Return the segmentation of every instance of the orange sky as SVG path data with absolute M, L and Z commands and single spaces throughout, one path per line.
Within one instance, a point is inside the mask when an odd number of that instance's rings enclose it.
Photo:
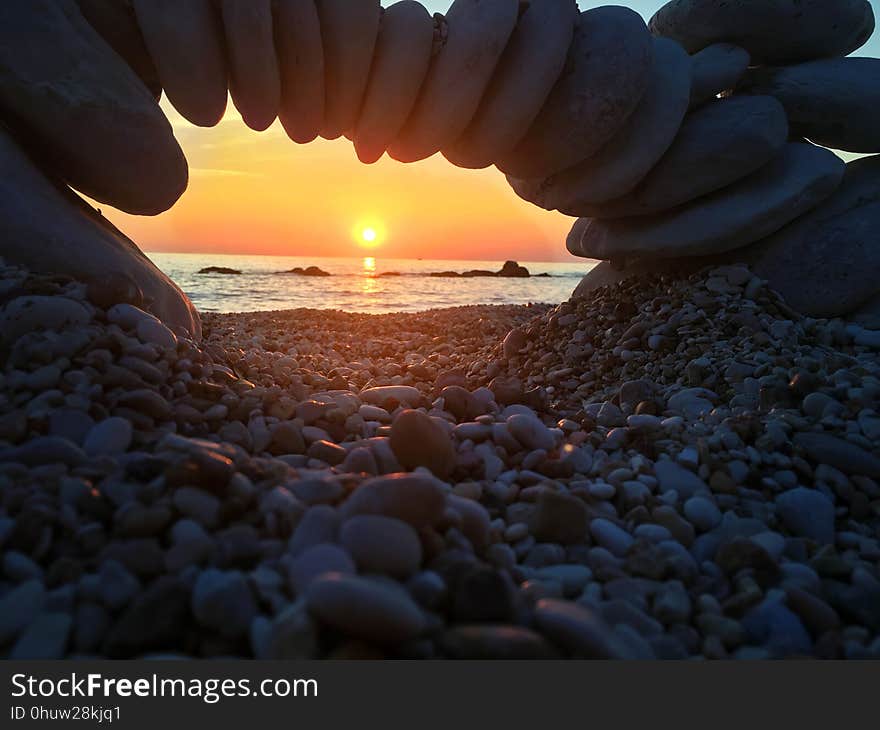
M 155 218 L 133 216 L 100 206 L 107 217 L 146 251 L 322 256 L 361 256 L 367 251 L 376 256 L 391 257 L 466 259 L 575 260 L 565 250 L 564 240 L 573 220 L 560 214 L 543 211 L 517 198 L 497 169 L 474 171 L 455 168 L 440 155 L 419 163 L 405 165 L 386 158 L 371 167 L 359 162 L 350 142 L 344 138 L 331 142 L 319 139 L 307 145 L 298 145 L 289 140 L 278 122 L 262 134 L 247 129 L 230 101 L 225 119 L 216 127 L 204 130 L 188 124 L 163 100 L 162 105 L 190 162 L 189 188 L 173 209 Z M 377 230 L 377 244 L 368 249 L 360 234 L 367 226 Z

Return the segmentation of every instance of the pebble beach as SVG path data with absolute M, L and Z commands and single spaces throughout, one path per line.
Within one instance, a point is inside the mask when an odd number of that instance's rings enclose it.
M 558 305 L 470 306 L 382 316 L 315 310 L 203 315 L 201 344 L 178 335 L 136 304 L 109 302 L 102 287 L 6 266 L 0 272 L 0 654 L 8 658 L 164 657 L 351 658 L 597 658 L 650 659 L 880 658 L 880 343 L 875 333 L 841 321 L 802 318 L 742 265 L 703 270 L 687 278 L 645 274 Z

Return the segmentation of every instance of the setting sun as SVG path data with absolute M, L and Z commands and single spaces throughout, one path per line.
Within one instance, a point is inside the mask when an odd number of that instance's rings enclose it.
M 377 238 L 377 234 L 374 228 L 366 228 L 362 230 L 361 236 L 363 241 L 367 243 L 374 243 Z

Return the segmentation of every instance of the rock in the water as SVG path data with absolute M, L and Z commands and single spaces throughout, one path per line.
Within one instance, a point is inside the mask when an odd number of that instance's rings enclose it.
M 463 135 L 443 151 L 444 156 L 456 166 L 468 168 L 487 167 L 512 149 L 527 132 L 562 72 L 578 16 L 576 5 L 566 0 L 532 0 L 521 15 L 493 76 L 481 99 L 479 109 Z
M 842 58 L 822 60 L 777 68 L 757 69 L 750 73 L 741 89 L 751 93 L 773 96 L 781 102 L 787 113 L 792 132 L 822 146 L 862 153 L 880 152 L 880 58 Z
M 288 136 L 297 143 L 308 143 L 318 136 L 323 121 L 325 102 L 324 56 L 320 22 L 315 3 L 298 0 L 277 0 L 274 13 L 276 48 L 281 81 L 281 103 L 279 118 Z
M 309 611 L 319 620 L 343 634 L 368 641 L 395 643 L 411 639 L 419 635 L 425 627 L 425 619 L 421 611 L 402 588 L 391 587 L 363 577 L 332 573 L 315 580 L 307 591 L 306 600 Z
M 745 49 L 730 43 L 718 43 L 709 46 L 693 55 L 691 96 L 690 103 L 692 109 L 712 99 L 721 93 L 735 89 L 747 71 L 750 64 L 750 55 Z
M 409 470 L 421 466 L 426 468 L 442 479 L 450 474 L 455 465 L 455 452 L 449 432 L 439 421 L 417 410 L 404 410 L 396 417 L 391 427 L 390 444 L 399 462 Z
M 8 262 L 18 264 L 35 271 L 63 274 L 88 282 L 99 282 L 109 297 L 135 297 L 139 306 L 148 309 L 168 325 L 198 338 L 201 332 L 198 314 L 187 298 L 139 249 L 75 195 L 51 184 L 10 137 L 0 130 L 0 219 L 4 233 L 0 246 L 0 255 Z
M 461 135 L 473 117 L 516 23 L 519 5 L 516 0 L 455 0 L 443 19 L 447 32 L 444 45 L 432 60 L 417 103 L 398 136 L 389 147 L 389 153 L 395 160 L 410 162 L 426 158 L 452 143 Z
M 388 7 L 383 14 L 366 92 L 353 137 L 354 144 L 360 161 L 369 164 L 378 160 L 404 125 L 416 102 L 430 64 L 434 37 L 434 25 L 431 17 L 422 5 L 414 0 L 403 0 Z
M 595 154 L 610 140 L 636 108 L 647 88 L 653 56 L 651 38 L 641 17 L 633 11 L 623 7 L 605 6 L 581 13 L 563 73 L 528 132 L 512 151 L 496 162 L 504 173 L 521 178 L 540 178 L 556 173 Z
M 422 550 L 418 534 L 412 526 L 400 520 L 379 515 L 359 515 L 350 519 L 343 524 L 340 534 L 341 543 L 354 560 L 362 572 L 384 574 L 400 579 L 406 578 L 415 573 L 421 564 Z
M 830 544 L 834 542 L 835 507 L 831 500 L 816 490 L 799 487 L 782 493 L 776 499 L 776 507 L 783 524 L 794 535 L 811 539 L 820 544 Z
M 807 144 L 790 143 L 779 157 L 753 175 L 726 189 L 666 214 L 632 219 L 590 220 L 579 242 L 568 250 L 575 255 L 603 259 L 633 256 L 660 258 L 721 253 L 742 247 L 766 237 L 807 212 L 830 196 L 839 185 L 845 169 L 844 163 L 830 151 Z
M 132 0 L 145 41 L 158 71 L 162 86 L 170 102 L 181 115 L 195 125 L 209 127 L 216 125 L 224 115 L 227 102 L 227 67 L 223 51 L 222 22 L 211 0 L 192 0 L 182 3 L 177 0 Z
M 847 314 L 869 301 L 878 290 L 877 271 L 878 258 L 877 243 L 880 232 L 880 157 L 866 157 L 849 163 L 842 183 L 834 195 L 816 208 L 744 252 L 747 261 L 758 276 L 768 280 L 770 286 L 783 295 L 788 304 L 805 315 L 827 318 Z
M 221 6 L 230 78 L 229 85 L 233 102 L 247 125 L 257 131 L 263 131 L 271 125 L 278 114 L 281 94 L 279 73 L 274 41 L 272 0 L 251 0 L 245 3 L 238 0 L 222 0 Z
M 171 207 L 187 187 L 188 175 L 186 161 L 168 123 L 151 94 L 127 64 L 114 53 L 81 14 L 75 0 L 35 0 L 31 2 L 3 2 L 0 7 L 0 105 L 4 110 L 4 120 L 12 125 L 61 179 L 90 197 L 134 214 L 157 214 Z
M 507 177 L 518 196 L 549 210 L 578 210 L 583 204 L 599 203 L 618 198 L 630 192 L 648 173 L 673 143 L 689 105 L 691 89 L 690 59 L 677 43 L 657 38 L 654 42 L 654 61 L 648 88 L 639 105 L 622 127 L 597 153 L 572 168 L 544 179 L 526 180 Z
M 814 59 L 847 55 L 865 43 L 874 31 L 874 15 L 868 0 L 802 0 L 795 2 L 791 0 L 673 0 L 661 8 L 650 20 L 650 28 L 655 35 L 671 38 L 679 42 L 690 52 L 696 52 L 715 42 L 733 42 L 745 48 L 751 55 L 754 64 L 790 64 Z
M 669 149 L 641 183 L 629 194 L 618 199 L 595 205 L 579 205 L 580 214 L 600 218 L 646 215 L 668 210 L 730 185 L 761 168 L 780 152 L 787 140 L 788 126 L 784 110 L 779 102 L 770 97 L 732 97 L 711 102 L 688 115 Z
M 378 32 L 381 10 L 379 0 L 316 0 L 323 46 L 324 61 L 325 95 L 323 124 L 320 133 L 325 139 L 335 139 L 354 128 L 366 88 Z

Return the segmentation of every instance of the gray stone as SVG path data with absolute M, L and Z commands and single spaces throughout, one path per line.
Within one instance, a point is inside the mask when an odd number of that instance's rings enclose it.
M 366 578 L 341 574 L 329 574 L 316 579 L 307 590 L 306 603 L 309 611 L 320 621 L 348 636 L 381 643 L 396 643 L 415 638 L 422 632 L 426 624 L 425 618 L 418 606 L 412 601 L 403 589 L 390 586 Z
M 333 572 L 338 573 L 355 574 L 356 566 L 350 555 L 342 548 L 334 544 L 322 543 L 306 549 L 289 564 L 288 577 L 291 587 L 297 595 L 303 595 L 313 581 L 322 575 Z
M 125 419 L 117 417 L 112 417 L 102 421 L 91 428 L 84 442 L 84 449 L 89 456 L 105 455 L 117 455 L 126 452 L 131 444 L 133 436 L 133 428 L 131 422 Z
M 162 86 L 170 102 L 181 115 L 195 125 L 209 127 L 216 125 L 224 115 L 227 102 L 227 66 L 223 51 L 222 22 L 211 0 L 189 0 L 184 3 L 173 0 L 132 0 L 145 41 L 158 71 Z
M 279 118 L 288 136 L 297 143 L 308 143 L 318 136 L 323 121 L 325 101 L 324 57 L 320 23 L 315 3 L 298 0 L 276 0 L 275 5 L 276 49 L 281 81 L 281 103 Z
M 294 556 L 298 555 L 310 547 L 324 543 L 333 543 L 337 541 L 341 519 L 337 510 L 328 505 L 317 505 L 308 508 L 297 525 L 289 541 L 288 550 Z
M 252 591 L 245 576 L 236 570 L 226 572 L 214 569 L 208 569 L 199 574 L 192 591 L 191 605 L 194 616 L 202 626 L 216 631 L 227 637 L 232 638 L 246 635 L 254 618 L 258 615 L 259 611 Z
M 383 14 L 364 100 L 353 136 L 353 140 L 359 159 L 368 164 L 378 160 L 403 127 L 417 100 L 431 61 L 434 37 L 434 22 L 422 5 L 414 0 L 403 0 L 388 7 Z
M 876 243 L 880 234 L 880 157 L 868 157 L 848 163 L 842 184 L 834 195 L 813 210 L 742 253 L 755 273 L 783 296 L 788 304 L 805 315 L 825 318 L 847 314 L 870 300 L 878 289 L 876 270 L 878 259 Z
M 535 416 L 518 413 L 507 418 L 506 425 L 511 435 L 528 450 L 542 449 L 548 451 L 554 447 L 555 439 L 549 429 Z
M 510 183 L 519 196 L 549 210 L 577 211 L 584 204 L 599 203 L 618 198 L 630 192 L 649 172 L 673 143 L 689 105 L 691 82 L 690 59 L 677 43 L 663 39 L 654 39 L 654 59 L 648 87 L 638 106 L 621 128 L 598 152 L 572 168 L 543 179 L 524 180 L 508 177 Z
M 880 152 L 880 59 L 868 58 L 843 58 L 822 60 L 778 68 L 757 69 L 750 73 L 740 91 L 774 96 L 782 103 L 788 116 L 792 132 L 822 146 L 862 153 Z
M 46 592 L 41 580 L 33 579 L 17 585 L 0 598 L 0 646 L 7 644 L 15 637 L 41 612 L 46 601 Z
M 714 98 L 721 93 L 735 89 L 747 71 L 750 64 L 750 55 L 745 49 L 730 43 L 719 43 L 708 46 L 693 56 L 691 97 L 690 102 L 691 108 L 695 108 Z
M 590 524 L 590 532 L 595 542 L 606 549 L 614 555 L 618 557 L 624 557 L 634 542 L 633 537 L 623 529 L 608 520 L 602 518 L 592 520 Z
M 497 660 L 532 659 L 551 659 L 558 658 L 558 653 L 541 635 L 529 629 L 514 625 L 475 625 L 456 626 L 445 631 L 440 640 L 442 651 L 453 659 Z
M 481 99 L 517 22 L 519 3 L 515 0 L 455 0 L 445 15 L 446 36 L 441 48 L 432 61 L 414 109 L 398 136 L 389 147 L 390 156 L 402 162 L 410 162 L 426 158 L 452 143 L 462 134 L 477 111 Z
M 568 250 L 575 255 L 603 259 L 631 256 L 658 258 L 722 253 L 736 249 L 764 238 L 810 210 L 830 196 L 839 185 L 845 169 L 844 163 L 830 151 L 807 144 L 790 143 L 776 159 L 753 175 L 726 189 L 666 214 L 627 220 L 591 220 L 575 248 Z
M 742 624 L 748 634 L 748 639 L 770 650 L 774 656 L 789 657 L 796 655 L 808 656 L 812 654 L 812 640 L 798 616 L 785 606 L 781 600 L 767 599 L 743 617 Z
M 418 474 L 393 474 L 370 479 L 360 484 L 342 506 L 340 512 L 343 518 L 347 519 L 359 514 L 378 514 L 396 518 L 408 523 L 417 529 L 438 523 L 446 506 L 446 495 L 440 482 L 429 476 Z
M 251 0 L 245 3 L 238 0 L 222 0 L 221 6 L 229 72 L 229 86 L 233 102 L 247 125 L 257 131 L 263 131 L 273 123 L 279 111 L 281 91 L 280 78 L 274 43 L 272 0 Z
M 600 218 L 647 215 L 669 210 L 726 187 L 753 173 L 769 162 L 783 149 L 788 137 L 788 125 L 783 107 L 772 97 L 746 97 L 723 98 L 706 104 L 688 115 L 670 148 L 646 177 L 632 192 L 619 199 L 592 206 L 580 206 L 581 215 Z
M 0 247 L 0 255 L 7 261 L 35 271 L 68 275 L 86 282 L 100 282 L 107 297 L 136 295 L 139 302 L 170 326 L 200 337 L 201 329 L 197 313 L 185 295 L 128 239 L 71 191 L 53 186 L 6 132 L 0 131 L 0 223 L 4 232 Z
M 808 538 L 822 544 L 830 544 L 834 543 L 835 527 L 835 511 L 834 504 L 820 492 L 802 487 L 798 487 L 782 493 L 776 499 L 776 506 L 782 522 L 788 530 L 796 536 Z
M 794 443 L 802 449 L 806 458 L 817 463 L 830 465 L 848 474 L 856 474 L 870 477 L 875 479 L 880 477 L 880 458 L 856 445 L 850 442 L 827 433 L 807 432 L 795 434 Z
M 563 73 L 527 134 L 510 153 L 496 162 L 504 173 L 521 178 L 539 178 L 554 174 L 595 154 L 611 139 L 634 111 L 647 88 L 653 56 L 651 38 L 641 17 L 633 11 L 623 7 L 605 6 L 581 13 Z
M 532 0 L 521 13 L 496 70 L 481 99 L 479 109 L 462 136 L 443 151 L 445 157 L 458 167 L 485 168 L 510 151 L 522 139 L 537 116 L 562 72 L 578 18 L 577 6 L 567 0 Z
M 684 504 L 684 513 L 688 520 L 698 529 L 704 532 L 711 530 L 720 524 L 722 517 L 721 512 L 713 501 L 707 497 L 695 496 L 688 499 Z
M 455 465 L 455 449 L 446 423 L 440 419 L 436 419 L 418 410 L 408 409 L 397 414 L 392 425 L 390 435 L 390 445 L 397 459 L 404 468 L 410 470 L 420 467 L 426 468 L 440 478 L 445 478 L 451 473 Z
M 187 187 L 187 162 L 154 98 L 130 68 L 107 45 L 81 14 L 75 0 L 34 0 L 30 2 L 5 2 L 0 5 L 0 99 L 5 117 L 63 181 L 92 198 L 135 214 L 157 214 L 171 207 Z M 33 226 L 28 213 L 19 215 Z M 67 240 L 68 251 L 76 247 Z
M 541 599 L 535 608 L 535 621 L 540 631 L 552 641 L 577 658 L 600 659 L 626 659 L 627 653 L 605 622 L 585 606 L 555 599 Z
M 11 660 L 57 660 L 64 657 L 73 621 L 70 615 L 62 613 L 47 613 L 37 615 L 17 641 L 7 657 Z
M 753 65 L 788 64 L 819 58 L 847 55 L 865 43 L 873 32 L 874 18 L 870 3 L 866 0 L 798 0 L 687 0 L 673 0 L 662 7 L 649 21 L 653 34 L 678 40 L 689 52 L 698 51 L 713 43 L 726 41 L 738 43 L 751 54 Z
M 708 486 L 699 476 L 670 460 L 663 460 L 655 462 L 654 471 L 661 494 L 675 490 L 681 498 L 688 499 L 698 494 L 710 492 Z
M 381 9 L 379 0 L 316 0 L 322 40 L 324 61 L 325 95 L 323 123 L 320 134 L 326 139 L 335 139 L 354 128 L 367 84 L 369 72 L 378 33 Z
M 400 579 L 408 578 L 418 570 L 422 559 L 422 548 L 418 534 L 412 526 L 400 520 L 378 515 L 358 515 L 343 523 L 340 533 L 340 542 L 353 558 L 361 572 L 384 574 Z

